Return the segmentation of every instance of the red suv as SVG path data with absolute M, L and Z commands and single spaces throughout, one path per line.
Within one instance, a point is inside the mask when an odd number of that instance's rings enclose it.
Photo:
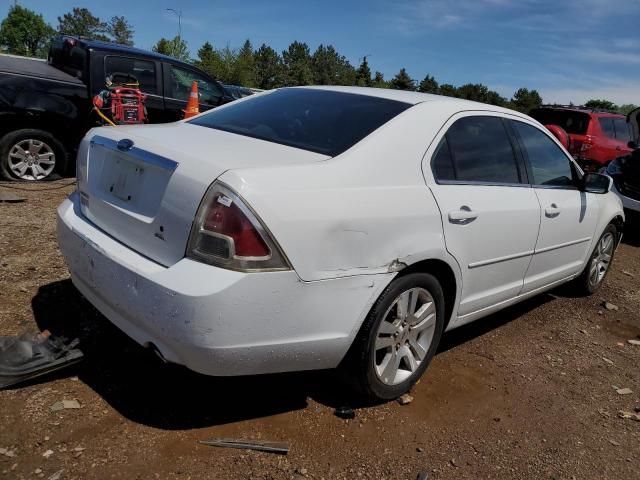
M 630 127 L 625 116 L 620 114 L 577 107 L 570 107 L 546 106 L 530 110 L 529 115 L 544 125 L 557 125 L 566 131 L 570 139 L 569 151 L 583 167 L 590 170 L 600 168 L 616 158 L 628 154 L 632 151 L 628 144 L 632 140 Z

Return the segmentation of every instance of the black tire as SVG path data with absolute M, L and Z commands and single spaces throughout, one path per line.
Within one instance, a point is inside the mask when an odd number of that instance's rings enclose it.
M 51 149 L 54 155 L 55 163 L 54 169 L 44 177 L 38 180 L 50 180 L 57 177 L 66 171 L 68 159 L 68 155 L 64 145 L 51 134 L 45 131 L 37 129 L 22 129 L 5 134 L 0 140 L 0 175 L 8 180 L 19 181 L 38 181 L 24 178 L 20 178 L 17 174 L 12 171 L 9 164 L 9 154 L 14 146 L 23 141 L 31 139 L 43 142 L 47 147 Z
M 358 393 L 368 401 L 386 401 L 394 399 L 407 392 L 423 374 L 435 354 L 443 331 L 445 310 L 443 290 L 438 281 L 434 276 L 424 273 L 411 273 L 397 278 L 385 289 L 372 308 L 354 342 L 343 366 L 343 374 L 348 378 L 344 379 L 356 389 Z M 390 385 L 382 381 L 376 372 L 376 358 L 375 345 L 378 329 L 386 314 L 400 295 L 404 292 L 416 288 L 425 289 L 431 295 L 435 308 L 436 320 L 432 339 L 424 357 L 413 373 L 403 381 L 394 385 Z
M 614 258 L 615 252 L 619 239 L 617 229 L 614 224 L 609 224 L 598 239 L 586 265 L 580 276 L 573 280 L 571 286 L 576 294 L 583 296 L 588 296 L 593 294 L 600 288 L 609 272 L 611 264 Z M 594 260 L 599 256 L 599 247 L 604 237 L 609 234 L 613 235 L 613 239 L 614 243 L 609 264 L 603 275 L 595 284 L 591 275 L 591 270 Z

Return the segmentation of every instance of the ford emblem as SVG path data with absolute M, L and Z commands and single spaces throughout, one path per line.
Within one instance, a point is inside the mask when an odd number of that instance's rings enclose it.
M 117 148 L 122 151 L 127 151 L 131 149 L 133 147 L 134 143 L 132 140 L 124 138 L 117 142 Z

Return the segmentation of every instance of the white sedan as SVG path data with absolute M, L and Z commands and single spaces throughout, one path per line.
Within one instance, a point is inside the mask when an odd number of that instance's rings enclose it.
M 78 188 L 58 209 L 58 237 L 75 286 L 106 317 L 142 345 L 153 348 L 167 360 L 208 375 L 238 375 L 342 367 L 359 391 L 373 399 L 391 399 L 407 391 L 424 371 L 436 351 L 442 333 L 571 280 L 582 293 L 593 293 L 603 282 L 622 234 L 624 212 L 607 176 L 583 173 L 566 151 L 539 123 L 515 111 L 457 99 L 402 91 L 344 87 L 286 88 L 255 95 L 176 124 L 91 129 L 80 146 L 77 166 Z

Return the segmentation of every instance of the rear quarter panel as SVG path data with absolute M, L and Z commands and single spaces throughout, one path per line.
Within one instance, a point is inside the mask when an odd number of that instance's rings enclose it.
M 456 261 L 446 253 L 439 210 L 424 181 L 421 169 L 421 160 L 435 133 L 449 116 L 448 112 L 428 102 L 414 106 L 380 128 L 351 149 L 339 156 L 316 164 L 228 171 L 220 178 L 247 200 L 274 235 L 302 280 L 313 281 L 355 275 L 387 272 L 394 262 L 399 261 L 408 265 L 424 259 L 440 259 L 450 265 L 459 278 Z

